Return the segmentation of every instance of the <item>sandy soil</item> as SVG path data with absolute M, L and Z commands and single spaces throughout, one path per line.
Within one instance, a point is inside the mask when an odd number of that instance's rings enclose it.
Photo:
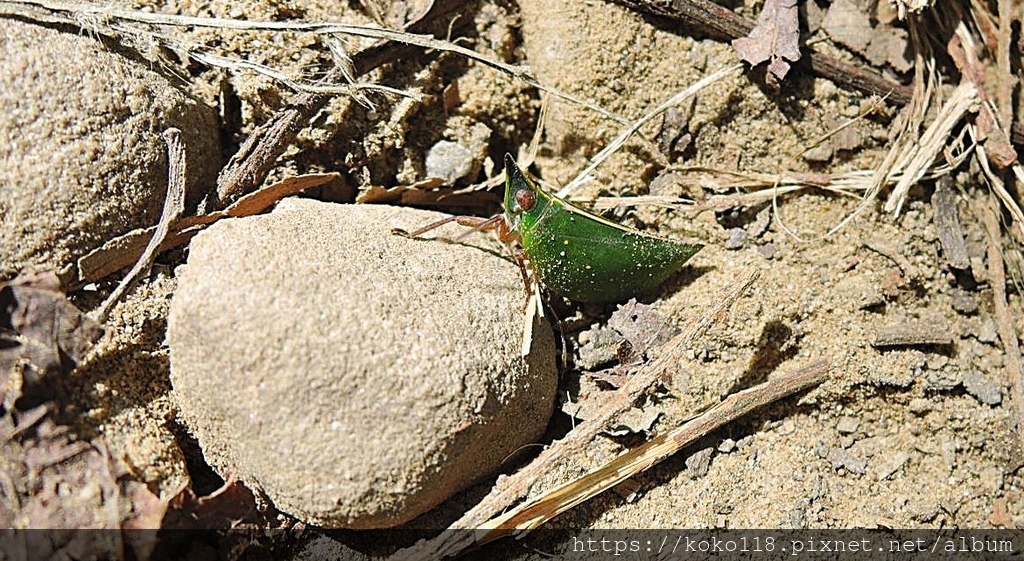
M 856 210 L 861 201 L 813 189 L 724 214 L 691 206 L 640 206 L 611 212 L 615 220 L 665 236 L 702 240 L 707 245 L 653 303 L 654 310 L 679 327 L 721 297 L 723 288 L 744 271 L 756 268 L 762 276 L 725 319 L 705 335 L 671 377 L 654 432 L 665 430 L 736 391 L 823 357 L 831 361 L 830 377 L 821 387 L 772 405 L 722 429 L 643 474 L 553 521 L 555 527 L 632 528 L 670 527 L 791 528 L 904 527 L 1024 527 L 1024 477 L 1003 350 L 996 331 L 980 208 L 986 198 L 973 170 L 955 173 L 957 198 L 977 286 L 960 283 L 945 263 L 934 224 L 933 183 L 921 183 L 899 216 L 884 215 L 874 203 L 834 235 L 825 234 Z M 373 77 L 396 87 L 420 87 L 434 102 L 415 107 L 404 101 L 378 100 L 374 112 L 339 99 L 314 120 L 274 173 L 276 177 L 302 172 L 343 170 L 348 188 L 327 194 L 344 200 L 353 189 L 421 180 L 425 153 L 437 140 L 465 138 L 479 122 L 492 130 L 487 154 L 494 161 L 531 138 L 540 106 L 537 90 L 452 55 L 407 60 Z M 74 392 L 62 415 L 82 438 L 102 437 L 132 476 L 166 497 L 188 482 L 202 495 L 219 484 L 178 422 L 169 396 L 168 353 L 164 340 L 168 303 L 175 290 L 174 266 L 186 260 L 187 251 L 164 255 L 155 272 L 112 313 L 106 337 L 73 376 Z M 567 26 L 550 45 L 538 45 L 537 5 L 520 14 L 514 4 L 484 2 L 469 33 L 478 51 L 510 61 L 532 63 L 527 54 L 556 46 L 573 55 L 573 65 L 536 61 L 538 78 L 632 118 L 694 79 L 730 63 L 728 45 L 674 33 L 613 5 L 585 3 L 545 25 Z M 689 147 L 671 157 L 671 167 L 700 166 L 746 172 L 836 173 L 873 169 L 884 156 L 896 109 L 857 122 L 851 143 L 819 159 L 796 156 L 817 138 L 860 111 L 865 96 L 797 74 L 780 92 L 771 92 L 738 75 L 699 95 L 688 120 Z M 661 123 L 659 119 L 642 131 L 651 141 L 634 141 L 597 172 L 597 180 L 580 195 L 680 194 L 701 202 L 720 191 L 715 175 L 678 172 L 677 180 L 648 185 L 670 168 L 650 156 Z M 533 169 L 553 185 L 569 180 L 621 127 L 584 110 L 559 102 Z M 316 44 L 229 34 L 221 47 L 234 55 L 260 53 L 264 62 L 289 71 L 327 60 Z M 241 104 L 240 139 L 282 104 L 289 94 L 277 83 L 240 74 L 228 78 Z M 548 483 L 563 482 L 642 441 L 641 437 L 601 438 L 571 465 L 550 474 Z M 281 17 L 273 2 L 234 6 L 216 2 L 204 10 L 230 17 Z M 889 332 L 923 327 L 946 336 L 941 343 L 877 344 Z M 479 497 L 486 484 L 463 493 L 425 519 L 427 524 L 449 521 Z M 365 17 L 313 3 L 300 12 L 308 20 Z M 222 74 L 208 70 L 190 76 L 212 105 Z M 683 47 L 693 66 L 670 69 L 658 58 Z M 494 551 L 506 558 L 533 558 L 530 545 L 507 544 Z M 81 308 L 94 307 L 109 286 L 71 296 Z M 562 374 L 566 391 L 587 383 L 591 373 L 574 370 Z M 450 109 L 435 99 L 456 82 L 461 103 Z M 1021 331 L 1020 298 L 1011 285 L 1010 303 Z M 561 413 L 548 433 L 555 438 L 570 426 Z M 585 310 L 600 323 L 613 308 Z M 626 36 L 612 47 L 601 39 L 606 35 Z M 627 52 L 630 62 L 605 60 Z M 210 40 L 209 29 L 192 38 Z

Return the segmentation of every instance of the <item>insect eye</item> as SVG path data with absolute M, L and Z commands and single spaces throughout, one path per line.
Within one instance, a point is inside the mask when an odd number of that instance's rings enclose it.
M 533 191 L 528 189 L 521 189 L 514 194 L 515 200 L 518 206 L 521 210 L 528 211 L 532 209 L 535 203 L 535 199 L 536 197 Z

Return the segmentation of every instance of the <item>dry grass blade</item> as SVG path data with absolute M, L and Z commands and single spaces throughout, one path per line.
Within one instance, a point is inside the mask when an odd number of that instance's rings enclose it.
M 1012 37 L 1013 33 L 1012 26 L 1015 3 L 1010 0 L 998 0 L 998 43 L 996 57 L 997 66 L 1000 75 L 996 87 L 997 113 L 1000 117 L 999 124 L 1003 130 L 1010 130 L 1013 122 L 1013 91 L 1016 80 L 1013 73 L 1011 54 Z M 1017 16 L 1020 19 L 1020 3 L 1016 4 Z
M 871 104 L 859 111 L 858 115 L 845 121 L 826 133 L 814 139 L 802 150 L 792 157 L 799 158 L 824 142 L 872 114 L 884 108 L 885 98 L 877 98 Z
M 184 212 L 185 204 L 185 188 L 187 175 L 185 148 L 180 137 L 181 131 L 172 127 L 164 132 L 163 136 L 167 145 L 168 163 L 168 189 L 161 217 L 152 236 L 133 267 L 95 312 L 93 319 L 102 324 L 112 308 L 131 288 L 142 275 L 149 271 L 159 251 L 160 246 L 164 243 L 174 222 L 179 219 Z
M 281 199 L 312 187 L 322 185 L 339 177 L 338 173 L 312 174 L 286 178 L 243 197 L 224 210 L 204 215 L 175 219 L 156 250 L 157 254 L 186 243 L 206 226 L 224 217 L 250 216 L 262 212 Z M 148 240 L 155 238 L 157 226 L 134 231 L 109 241 L 78 260 L 78 285 L 96 281 L 127 267 L 138 260 L 147 246 Z
M 476 538 L 473 529 L 482 527 L 489 520 L 505 511 L 528 493 L 529 489 L 564 458 L 578 453 L 607 428 L 611 420 L 634 404 L 636 399 L 651 389 L 662 375 L 676 364 L 692 343 L 714 323 L 723 320 L 727 311 L 745 290 L 759 278 L 758 270 L 749 270 L 740 275 L 738 280 L 726 288 L 716 303 L 706 309 L 680 333 L 661 347 L 660 355 L 630 378 L 628 382 L 610 394 L 605 402 L 591 419 L 579 425 L 564 438 L 552 444 L 527 466 L 518 472 L 500 480 L 490 494 L 437 537 L 396 553 L 392 559 L 432 560 L 457 554 L 473 544 Z
M 987 91 L 986 84 L 988 71 L 979 59 L 979 49 L 978 42 L 968 29 L 966 24 L 960 20 L 955 27 L 955 31 L 947 43 L 947 51 L 962 75 L 962 81 L 973 83 L 978 90 L 978 95 L 981 102 L 975 124 L 978 130 L 978 136 L 986 148 L 993 163 L 1001 170 L 1018 162 L 1017 154 L 1000 120 L 999 112 L 991 102 L 991 97 Z
M 935 119 L 915 142 L 906 145 L 907 149 L 899 158 L 896 168 L 901 171 L 902 175 L 883 207 L 885 212 L 899 213 L 911 187 L 919 181 L 947 145 L 946 141 L 953 129 L 978 102 L 978 91 L 973 83 L 966 82 L 959 85 L 944 105 Z
M 119 9 L 104 5 L 94 4 L 23 0 L 15 1 L 6 0 L 0 3 L 15 6 L 23 6 L 46 10 L 56 15 L 65 14 L 74 22 L 91 21 L 117 22 L 188 27 L 228 29 L 240 31 L 260 31 L 315 34 L 323 36 L 344 35 L 391 41 L 440 51 L 451 52 L 506 73 L 534 87 L 568 101 L 588 108 L 618 122 L 625 124 L 626 120 L 592 103 L 542 84 L 531 75 L 525 67 L 505 63 L 491 58 L 449 41 L 439 40 L 431 36 L 371 26 L 355 25 L 342 22 L 284 22 L 276 21 L 262 22 L 217 18 L 183 16 Z
M 985 70 L 978 57 L 978 44 L 963 22 L 959 22 L 956 26 L 954 35 L 950 37 L 947 50 L 966 81 L 970 81 L 977 87 L 981 101 L 978 117 L 974 126 L 969 127 L 969 131 L 977 141 L 976 157 L 984 176 L 997 197 L 1013 218 L 1013 227 L 1009 230 L 1019 243 L 1024 244 L 1024 212 L 1006 187 L 1002 178 L 992 170 L 992 164 L 1001 169 L 1010 167 L 1019 183 L 1024 175 L 1018 160 L 1018 156 L 1005 131 L 1006 127 L 1000 125 L 1007 120 L 991 103 L 984 87 L 986 77 Z
M 829 360 L 820 360 L 796 371 L 734 394 L 695 418 L 612 460 L 603 466 L 578 479 L 550 491 L 482 525 L 480 529 L 488 531 L 477 537 L 477 543 L 485 543 L 513 534 L 520 534 L 536 528 L 560 514 L 635 475 L 643 472 L 721 426 L 744 416 L 756 409 L 823 382 L 829 370 Z
M 913 151 L 918 137 L 917 133 L 923 125 L 934 94 L 934 85 L 937 81 L 934 62 L 928 43 L 923 40 L 917 20 L 911 20 L 908 27 L 914 52 L 914 79 L 912 93 L 905 109 L 893 142 L 883 161 L 876 168 L 860 205 L 825 235 L 829 236 L 837 232 L 871 206 L 886 184 L 901 171 L 900 164 L 907 152 Z
M 996 320 L 1006 359 L 1006 372 L 1017 414 L 1016 429 L 1021 453 L 1024 453 L 1024 369 L 1022 365 L 1021 353 L 1013 313 L 1007 302 L 1005 272 L 1002 254 L 999 220 L 993 205 L 982 208 L 983 220 L 988 239 L 988 249 L 987 254 L 989 266 L 988 274 L 992 288 Z
M 372 83 L 349 82 L 341 84 L 323 83 L 313 83 L 302 80 L 297 80 L 282 72 L 261 64 L 250 61 L 216 55 L 194 45 L 186 45 L 178 42 L 181 52 L 187 52 L 191 58 L 212 68 L 221 68 L 232 71 L 247 70 L 257 74 L 265 76 L 284 85 L 297 92 L 327 95 L 350 95 L 362 101 L 366 99 L 361 92 L 369 90 L 399 97 L 411 97 L 418 100 L 422 100 L 422 95 L 412 91 L 402 90 Z M 172 42 L 168 37 L 159 38 L 168 43 Z
M 1024 245 L 1024 213 L 1014 198 L 1007 189 L 1003 181 L 990 167 L 987 152 L 983 146 L 978 146 L 977 151 L 979 163 L 984 176 L 996 196 L 1009 213 L 1013 220 L 1013 227 L 1010 231 L 1020 244 Z M 1013 169 L 1020 183 L 1021 167 L 1018 163 Z
M 725 68 L 703 78 L 689 87 L 677 93 L 649 112 L 632 123 L 624 130 L 610 143 L 591 159 L 591 164 L 555 194 L 559 197 L 565 198 L 575 189 L 588 180 L 592 172 L 611 155 L 620 148 L 630 137 L 651 120 L 670 108 L 680 104 L 694 96 L 703 89 L 728 76 L 739 73 L 743 67 L 740 63 Z

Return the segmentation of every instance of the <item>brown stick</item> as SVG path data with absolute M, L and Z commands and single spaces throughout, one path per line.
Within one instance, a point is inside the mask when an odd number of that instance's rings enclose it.
M 279 157 L 313 116 L 325 107 L 331 96 L 323 94 L 304 93 L 295 96 L 267 122 L 257 128 L 242 145 L 220 172 L 217 184 L 217 200 L 213 206 L 218 209 L 226 207 L 240 197 L 253 191 L 261 185 Z M 352 62 L 354 77 L 359 77 L 384 64 L 398 60 L 422 49 L 412 45 L 400 45 L 386 40 L 352 56 Z M 406 30 L 412 33 L 426 33 L 431 25 L 447 17 L 451 17 L 466 4 L 466 0 L 436 0 L 426 14 L 408 25 Z M 341 72 L 335 67 L 323 80 L 328 83 L 341 79 Z M 459 26 L 471 24 L 472 18 L 456 18 L 454 23 Z
M 632 405 L 640 395 L 648 391 L 663 374 L 680 361 L 686 349 L 716 321 L 721 321 L 726 312 L 739 297 L 759 276 L 758 270 L 750 270 L 725 290 L 725 295 L 682 332 L 663 346 L 661 355 L 645 366 L 610 396 L 593 418 L 578 426 L 564 438 L 554 443 L 522 470 L 499 481 L 490 494 L 437 537 L 395 553 L 394 559 L 432 560 L 456 554 L 474 543 L 475 530 L 496 515 L 506 510 L 527 494 L 531 486 L 548 473 L 553 465 L 586 446 L 608 427 L 609 421 Z
M 1013 0 L 998 0 L 997 7 L 999 24 L 998 31 L 998 42 L 996 56 L 999 77 L 996 81 L 996 106 L 1000 120 L 999 125 L 1004 131 L 1011 129 L 1013 122 L 1013 90 L 1017 81 L 1012 69 L 1011 58 L 1012 34 L 1012 27 L 1014 8 Z
M 819 360 L 796 371 L 777 377 L 757 386 L 734 393 L 710 409 L 693 419 L 617 457 L 581 478 L 569 482 L 511 510 L 484 525 L 488 532 L 477 536 L 476 543 L 483 544 L 516 533 L 532 530 L 558 515 L 635 475 L 643 472 L 720 427 L 744 416 L 757 409 L 823 382 L 828 375 L 830 360 Z
M 187 177 L 185 146 L 181 140 L 181 130 L 174 128 L 169 128 L 162 134 L 167 145 L 168 165 L 168 188 L 161 216 L 152 237 L 130 271 L 95 312 L 93 318 L 99 323 L 104 323 L 113 306 L 124 297 L 140 277 L 148 272 L 159 252 L 160 247 L 168 236 L 172 223 L 180 218 L 185 208 L 185 188 Z
M 949 175 L 944 175 L 937 180 L 932 202 L 934 215 L 933 219 L 944 257 L 949 267 L 960 270 L 970 269 L 970 258 L 966 245 L 963 228 L 960 221 L 956 200 L 956 191 L 953 185 L 953 178 Z
M 1006 297 L 1006 280 L 1001 245 L 1001 231 L 997 214 L 993 207 L 998 208 L 998 202 L 993 205 L 985 206 L 981 209 L 988 240 L 988 277 L 993 290 L 993 298 L 996 321 L 1006 357 L 1006 371 L 1014 403 L 1017 411 L 1016 429 L 1021 451 L 1024 452 L 1024 371 L 1022 365 L 1019 342 L 1015 328 L 1013 314 L 1008 305 Z
M 251 216 L 262 212 L 283 198 L 338 178 L 338 173 L 327 173 L 288 177 L 276 183 L 266 186 L 241 198 L 226 209 L 197 216 L 189 216 L 174 220 L 158 249 L 158 253 L 183 245 L 206 226 L 222 218 L 229 217 Z M 79 259 L 77 263 L 77 279 L 71 285 L 71 289 L 76 290 L 86 283 L 98 280 L 133 264 L 139 259 L 151 238 L 155 237 L 157 226 L 133 231 L 113 239 Z
M 609 0 L 641 13 L 664 18 L 687 25 L 707 33 L 711 38 L 728 41 L 747 36 L 755 23 L 709 0 Z M 841 62 L 807 47 L 803 48 L 809 52 L 809 66 L 812 73 L 841 85 L 872 95 L 878 95 L 899 106 L 908 104 L 912 95 L 912 88 L 898 83 L 858 67 Z M 1013 143 L 1024 144 L 1024 127 L 1020 122 L 1013 125 L 1011 138 Z

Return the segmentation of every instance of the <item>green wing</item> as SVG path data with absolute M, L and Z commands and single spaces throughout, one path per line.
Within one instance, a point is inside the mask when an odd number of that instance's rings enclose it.
M 525 217 L 520 229 L 525 251 L 542 282 L 551 290 L 569 299 L 584 302 L 602 302 L 621 301 L 653 289 L 665 281 L 702 247 L 655 237 L 623 227 L 586 212 L 540 191 L 546 201 L 529 220 Z

